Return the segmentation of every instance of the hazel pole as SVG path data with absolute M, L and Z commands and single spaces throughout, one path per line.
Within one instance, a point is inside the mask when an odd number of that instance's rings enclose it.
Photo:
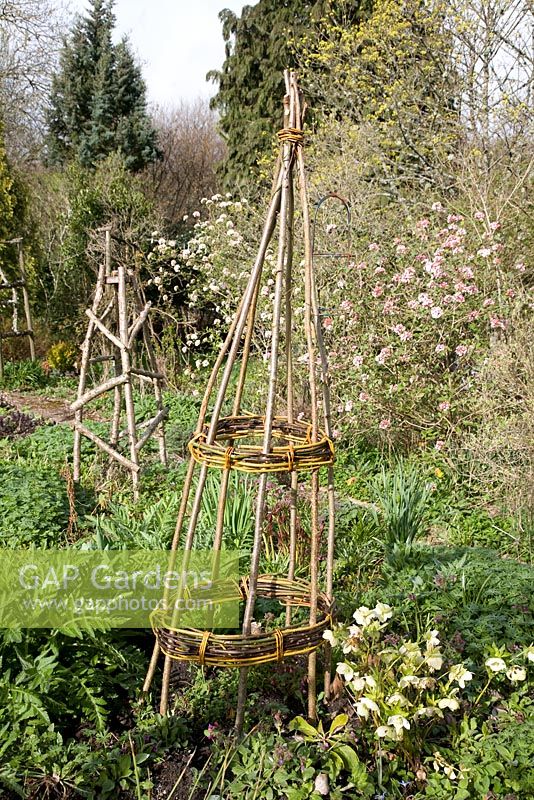
M 312 433 L 312 440 L 317 441 L 318 430 L 316 372 L 315 363 L 315 350 L 313 336 L 312 309 L 313 298 L 312 251 L 306 177 L 302 149 L 297 150 L 297 159 L 301 207 L 303 219 L 305 270 L 305 303 L 304 322 L 308 353 Z M 310 625 L 316 624 L 317 616 L 319 541 L 318 502 L 319 474 L 317 469 L 311 473 L 311 526 L 310 559 Z M 317 655 L 315 651 L 308 656 L 308 717 L 312 720 L 316 718 L 316 687 Z M 300 120 L 301 114 L 300 95 L 295 74 L 291 73 L 291 81 Z
M 262 452 L 266 454 L 270 452 L 277 380 L 277 369 L 280 328 L 287 235 L 287 221 L 289 193 L 289 186 L 292 179 L 292 166 L 294 147 L 287 139 L 282 146 L 282 154 L 280 214 L 278 249 L 275 283 L 275 294 L 271 338 L 271 355 Z M 256 597 L 258 572 L 265 506 L 267 481 L 267 472 L 260 475 L 257 499 L 254 537 L 249 579 L 249 589 L 245 609 L 242 632 L 245 636 L 250 635 Z M 240 670 L 235 728 L 238 738 L 242 733 L 246 700 L 246 685 L 248 669 L 244 667 Z M 284 100 L 284 108 L 295 101 L 291 92 Z M 283 73 L 285 78 L 287 83 L 287 74 Z
M 326 434 L 331 441 L 333 437 L 333 433 L 331 412 L 330 377 L 328 359 L 322 330 L 319 310 L 318 293 L 313 268 L 312 270 L 312 297 L 316 336 L 321 365 L 322 398 L 323 402 L 324 426 Z M 327 542 L 326 581 L 326 594 L 329 602 L 333 603 L 333 573 L 335 534 L 335 500 L 334 469 L 331 463 L 327 468 L 328 525 Z M 332 649 L 330 643 L 325 640 L 325 659 L 324 692 L 326 701 L 330 698 Z
M 293 373 L 292 340 L 292 277 L 294 238 L 294 186 L 292 180 L 289 188 L 288 209 L 288 215 L 289 219 L 286 256 L 285 295 L 285 346 L 287 381 L 287 413 L 289 425 L 294 422 L 294 396 Z M 290 482 L 289 557 L 288 579 L 293 580 L 295 574 L 296 556 L 296 539 L 298 474 L 294 469 L 290 475 Z M 291 607 L 288 603 L 286 607 L 285 626 L 289 627 L 291 623 Z M 293 104 L 293 113 L 286 127 L 296 128 L 295 109 Z

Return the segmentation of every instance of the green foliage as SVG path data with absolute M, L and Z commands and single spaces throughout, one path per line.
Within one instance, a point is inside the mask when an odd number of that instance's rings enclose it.
M 227 741 L 211 726 L 207 733 L 214 742 L 215 764 L 208 763 L 208 771 L 204 770 L 200 777 L 207 796 L 220 795 L 229 800 L 240 798 L 268 800 L 305 800 L 309 798 L 315 800 L 330 789 L 329 797 L 339 800 L 350 790 L 353 797 L 372 797 L 373 786 L 367 775 L 365 765 L 359 761 L 351 732 L 346 729 L 348 717 L 342 713 L 336 717 L 325 732 L 321 722 L 316 728 L 301 717 L 296 717 L 289 728 L 295 732 L 293 736 L 282 731 L 279 719 L 275 731 L 262 726 L 249 735 L 239 744 Z M 319 787 L 327 790 L 319 793 Z
M 99 161 L 94 171 L 90 172 L 76 164 L 68 165 L 57 190 L 62 197 L 61 207 L 58 212 L 63 233 L 58 241 L 56 233 L 58 219 L 50 220 L 51 228 L 45 234 L 50 237 L 51 256 L 46 262 L 41 279 L 42 289 L 46 297 L 46 312 L 50 327 L 64 336 L 74 328 L 77 341 L 83 334 L 78 316 L 89 303 L 94 287 L 97 265 L 102 257 L 102 237 L 94 235 L 94 230 L 105 224 L 112 224 L 115 236 L 123 242 L 124 249 L 114 249 L 113 258 L 122 258 L 130 267 L 134 262 L 137 243 L 147 239 L 154 223 L 152 204 L 145 198 L 141 180 L 129 173 L 124 155 L 114 152 L 104 160 Z
M 54 469 L 0 462 L 0 539 L 5 547 L 36 546 L 55 546 L 64 542 L 69 519 L 69 506 L 65 482 Z
M 0 255 L 4 247 L 4 240 L 10 239 L 12 235 L 12 222 L 15 199 L 12 192 L 13 184 L 13 178 L 11 177 L 7 162 L 3 139 L 3 126 L 0 120 L 0 243 Z
M 122 152 L 127 170 L 138 171 L 159 156 L 155 133 L 146 112 L 146 89 L 139 66 L 135 63 L 126 38 L 115 46 L 112 41 L 112 34 L 115 23 L 112 0 L 93 0 L 87 16 L 77 18 L 70 37 L 63 45 L 60 62 L 60 69 L 53 79 L 50 110 L 48 115 L 49 135 L 49 157 L 52 163 L 64 164 L 74 159 L 86 167 L 93 167 L 111 153 Z
M 480 662 L 484 654 L 495 641 L 508 648 L 525 647 L 531 644 L 534 610 L 531 588 L 534 573 L 532 567 L 507 559 L 501 559 L 494 551 L 475 548 L 417 546 L 413 550 L 408 562 L 394 574 L 388 569 L 382 581 L 361 595 L 362 601 L 370 605 L 380 600 L 398 608 L 404 630 L 419 638 L 428 625 L 439 626 L 445 640 L 452 642 L 452 647 L 465 657 Z
M 55 344 L 48 350 L 47 357 L 47 361 L 51 369 L 64 373 L 72 370 L 79 355 L 79 350 L 72 342 L 60 341 Z
M 180 492 L 175 491 L 166 493 L 156 501 L 146 505 L 141 512 L 124 504 L 110 503 L 106 513 L 85 517 L 85 523 L 95 530 L 87 545 L 99 549 L 169 549 L 173 534 L 181 498 Z
M 39 361 L 33 361 L 32 360 L 10 361 L 4 364 L 4 371 L 3 378 L 0 379 L 0 386 L 9 389 L 17 389 L 26 390 L 42 388 L 47 385 L 48 379 L 47 374 Z
M 254 516 L 255 482 L 246 476 L 238 473 L 231 473 L 229 479 L 228 493 L 224 516 L 224 547 L 230 550 L 239 550 L 244 554 L 251 552 L 254 527 Z M 198 533 L 197 546 L 207 548 L 211 547 L 216 527 L 218 504 L 220 489 L 220 477 L 209 474 L 203 494 L 201 511 L 197 529 Z
M 374 485 L 374 491 L 377 504 L 370 507 L 377 530 L 378 537 L 383 544 L 385 559 L 394 568 L 402 565 L 410 554 L 413 546 L 426 532 L 425 519 L 428 513 L 428 505 L 430 497 L 429 489 L 414 466 L 399 461 L 391 472 L 383 467 L 379 476 Z
M 144 653 L 122 633 L 110 633 L 105 639 L 85 633 L 82 637 L 72 638 L 57 632 L 9 632 L 0 639 L 0 662 L 2 667 L 0 681 L 0 730 L 2 734 L 0 746 L 0 785 L 21 797 L 40 796 L 51 783 L 67 796 L 85 796 L 98 800 L 117 797 L 120 790 L 134 787 L 139 780 L 146 781 L 146 768 L 152 765 L 160 747 L 169 747 L 183 738 L 184 730 L 180 720 L 167 720 L 147 712 L 139 717 L 134 732 L 111 735 L 108 727 L 113 718 L 121 714 L 126 700 L 134 695 L 144 666 Z
M 454 748 L 440 752 L 439 759 L 432 758 L 432 766 L 424 796 L 436 800 L 466 800 L 473 797 L 512 797 L 516 800 L 528 800 L 534 795 L 534 778 L 531 767 L 534 748 L 534 710 L 531 703 L 524 702 L 519 706 L 501 710 L 494 718 L 483 725 L 481 729 L 465 720 Z M 443 770 L 445 765 L 458 777 L 453 782 Z M 435 759 L 438 769 L 433 765 Z
M 367 180 L 374 178 L 394 196 L 403 182 L 422 184 L 445 177 L 435 163 L 453 149 L 458 133 L 456 104 L 458 99 L 454 94 L 457 89 L 451 37 L 445 25 L 445 7 L 439 3 L 422 3 L 417 0 L 375 0 L 369 19 L 349 19 L 346 13 L 352 4 L 344 1 L 329 12 L 318 27 L 305 32 L 297 46 L 304 73 L 303 81 L 321 109 L 325 109 L 327 137 L 332 137 L 337 129 L 336 121 L 343 120 L 342 136 L 347 146 L 354 132 L 362 135 L 361 146 L 367 149 L 364 167 Z
M 67 426 L 59 425 L 41 425 L 29 436 L 11 443 L 3 451 L 1 455 L 4 460 L 27 462 L 24 466 L 29 468 L 33 464 L 39 464 L 39 467 L 47 467 L 59 471 L 71 455 L 73 446 L 73 433 Z M 88 452 L 94 454 L 93 446 L 88 444 Z

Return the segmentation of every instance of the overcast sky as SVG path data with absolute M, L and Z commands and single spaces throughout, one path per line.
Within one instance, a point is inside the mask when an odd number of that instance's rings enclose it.
M 172 106 L 182 100 L 193 100 L 199 97 L 210 97 L 215 91 L 214 85 L 205 81 L 205 75 L 211 69 L 219 69 L 224 59 L 224 44 L 218 12 L 224 8 L 229 8 L 239 14 L 246 1 L 240 0 L 116 0 L 114 10 L 117 21 L 116 30 L 119 37 L 126 33 L 142 66 L 143 75 L 147 85 L 149 102 Z M 88 6 L 87 0 L 70 0 L 69 7 L 73 12 L 84 12 Z M 254 0 L 248 0 L 248 4 L 254 5 Z

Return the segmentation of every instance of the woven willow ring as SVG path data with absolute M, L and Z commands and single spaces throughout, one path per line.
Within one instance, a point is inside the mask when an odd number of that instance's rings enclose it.
M 280 661 L 287 657 L 307 654 L 317 649 L 323 640 L 323 632 L 332 625 L 332 608 L 325 594 L 320 592 L 317 599 L 317 621 L 313 624 L 298 625 L 252 635 L 222 635 L 190 628 L 184 629 L 169 626 L 171 612 L 159 609 L 151 614 L 152 626 L 159 645 L 164 654 L 175 660 L 198 663 L 202 665 L 222 667 L 240 667 Z M 270 575 L 259 576 L 257 583 L 257 598 L 277 599 L 283 607 L 310 608 L 310 585 L 302 581 L 286 579 Z M 249 589 L 248 578 L 242 578 L 240 584 L 242 599 L 246 599 Z
M 334 460 L 334 445 L 322 430 L 318 431 L 318 441 L 311 442 L 312 424 L 302 421 L 289 422 L 285 417 L 274 417 L 272 435 L 274 439 L 283 440 L 283 444 L 274 445 L 270 453 L 263 453 L 261 444 L 232 443 L 247 438 L 262 438 L 265 430 L 265 421 L 263 416 L 248 416 L 222 417 L 217 424 L 213 443 L 208 444 L 207 439 L 209 425 L 205 425 L 200 433 L 197 433 L 189 443 L 189 449 L 193 458 L 199 463 L 224 469 L 233 469 L 252 473 L 309 470 L 332 464 Z

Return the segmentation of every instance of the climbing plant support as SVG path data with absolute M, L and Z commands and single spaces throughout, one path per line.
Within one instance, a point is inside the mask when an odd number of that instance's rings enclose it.
M 331 624 L 333 604 L 332 583 L 334 541 L 333 448 L 328 383 L 328 365 L 322 335 L 315 279 L 303 149 L 304 104 L 294 72 L 285 72 L 284 127 L 279 133 L 280 154 L 259 248 L 242 298 L 210 376 L 201 406 L 197 427 L 189 444 L 190 456 L 172 547 L 170 568 L 174 568 L 178 546 L 185 552 L 185 564 L 194 546 L 208 472 L 219 473 L 218 506 L 211 547 L 216 555 L 222 549 L 225 537 L 225 512 L 232 486 L 229 480 L 232 471 L 256 474 L 255 520 L 248 574 L 240 578 L 238 590 L 244 607 L 241 634 L 228 635 L 181 627 L 176 604 L 168 603 L 151 616 L 156 640 L 143 691 L 149 691 L 161 652 L 164 659 L 160 712 L 168 712 L 170 671 L 174 660 L 240 669 L 235 729 L 241 733 L 245 714 L 247 671 L 251 665 L 280 661 L 289 656 L 308 655 L 308 715 L 316 717 L 317 648 L 326 644 L 322 634 Z M 260 574 L 268 499 L 268 481 L 288 481 L 290 497 L 288 567 L 286 575 Z M 273 298 L 268 374 L 264 406 L 255 415 L 242 410 L 255 328 L 259 324 L 257 309 L 262 286 L 268 285 Z M 306 412 L 297 413 L 295 381 L 295 339 L 301 325 L 305 351 L 307 395 Z M 258 598 L 276 599 L 285 610 L 283 627 L 258 631 L 254 616 Z M 296 279 L 293 264 L 296 241 L 295 208 L 298 202 L 300 213 L 299 259 L 303 256 L 304 306 L 302 316 L 294 314 L 293 299 Z M 299 519 L 298 493 L 305 493 L 310 516 L 304 556 L 297 557 L 297 535 L 302 526 Z M 277 237 L 274 274 L 265 276 L 265 258 L 276 231 Z M 326 526 L 319 517 L 320 478 L 325 475 Z M 327 695 L 330 681 L 329 652 L 325 654 Z M 231 416 L 222 416 L 223 407 L 231 407 Z

